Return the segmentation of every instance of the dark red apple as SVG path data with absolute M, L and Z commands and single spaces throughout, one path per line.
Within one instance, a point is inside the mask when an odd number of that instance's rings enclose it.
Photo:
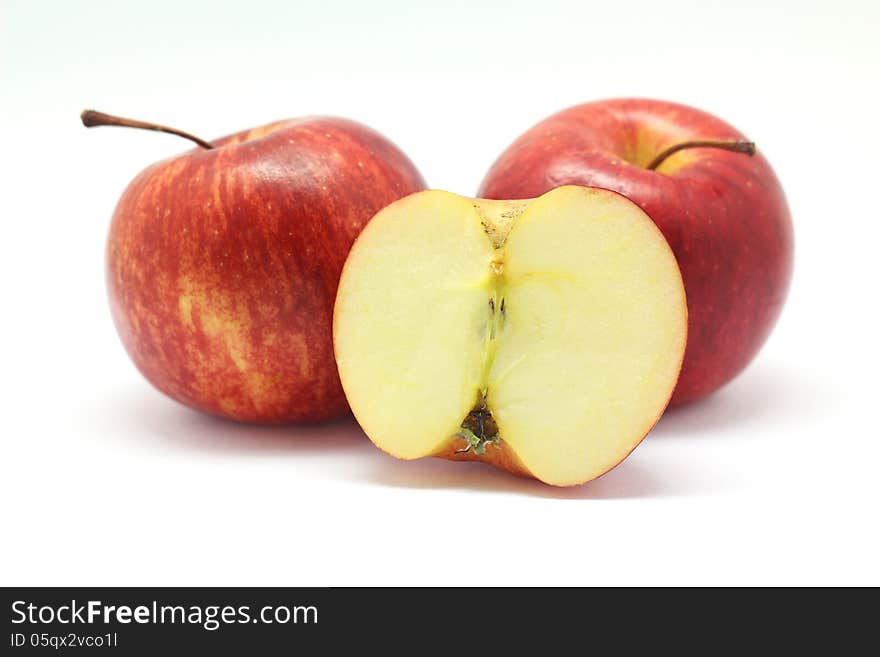
M 705 396 L 731 380 L 751 361 L 768 336 L 779 315 L 787 295 L 793 264 L 793 231 L 789 212 L 782 188 L 768 162 L 741 133 L 715 116 L 680 104 L 648 99 L 617 99 L 579 105 L 549 117 L 523 134 L 495 162 L 481 185 L 478 196 L 493 199 L 532 198 L 561 185 L 576 184 L 606 188 L 621 193 L 637 203 L 659 226 L 677 257 L 685 285 L 689 316 L 688 339 L 682 372 L 671 403 L 682 403 Z
M 323 117 L 281 121 L 209 142 L 168 128 L 85 111 L 82 121 L 87 125 L 123 125 L 172 132 L 196 141 L 201 147 L 149 166 L 132 181 L 119 201 L 112 220 L 106 252 L 107 279 L 112 315 L 124 346 L 142 374 L 161 391 L 190 407 L 237 420 L 267 423 L 317 421 L 339 415 L 348 409 L 334 362 L 331 331 L 333 304 L 341 270 L 353 241 L 370 218 L 384 206 L 426 186 L 415 166 L 387 139 L 367 127 L 348 120 Z

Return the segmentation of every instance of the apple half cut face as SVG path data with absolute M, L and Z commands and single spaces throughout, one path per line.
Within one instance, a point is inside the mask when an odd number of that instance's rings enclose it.
M 389 205 L 371 220 L 348 255 L 337 294 L 334 318 L 334 346 L 341 381 L 353 413 L 369 438 L 383 450 L 404 460 L 436 455 L 457 460 L 479 460 L 555 485 L 575 485 L 596 478 L 623 460 L 650 430 L 667 405 L 678 378 L 686 341 L 687 314 L 684 287 L 677 263 L 661 232 L 638 206 L 612 191 L 565 185 L 532 200 L 497 201 L 466 198 L 443 191 L 419 192 Z

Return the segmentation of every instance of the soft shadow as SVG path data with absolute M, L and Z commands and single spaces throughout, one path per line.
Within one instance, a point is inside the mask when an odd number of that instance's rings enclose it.
M 518 477 L 484 464 L 455 462 L 435 458 L 401 461 L 379 452 L 364 434 L 351 415 L 322 424 L 270 426 L 239 423 L 203 414 L 177 404 L 150 390 L 123 392 L 100 409 L 83 409 L 91 421 L 104 424 L 102 433 L 133 443 L 221 456 L 228 455 L 264 457 L 278 455 L 336 458 L 346 455 L 345 475 L 379 486 L 418 490 L 466 490 L 488 494 L 516 494 L 548 499 L 601 500 L 672 497 L 710 492 L 724 486 L 721 481 L 663 467 L 662 440 L 656 445 L 662 451 L 646 450 L 644 444 L 629 458 L 605 475 L 584 485 L 564 488 L 554 487 L 532 479 Z M 717 416 L 727 414 L 732 422 L 751 400 L 726 394 L 701 405 L 713 411 L 676 409 L 671 422 L 665 417 L 652 434 L 666 435 L 708 432 L 720 421 Z
M 338 419 L 323 423 L 299 425 L 262 425 L 241 423 L 204 414 L 182 406 L 151 391 L 122 396 L 111 405 L 112 412 L 104 416 L 117 435 L 130 436 L 132 440 L 154 440 L 164 447 L 216 453 L 249 454 L 285 453 L 290 454 L 311 454 L 370 451 L 373 447 L 350 414 Z
M 687 493 L 683 486 L 676 489 L 676 483 L 670 479 L 665 481 L 639 463 L 628 460 L 596 480 L 583 485 L 563 488 L 551 486 L 535 480 L 516 476 L 484 464 L 472 462 L 456 462 L 435 458 L 429 458 L 404 462 L 389 457 L 381 459 L 369 474 L 369 479 L 381 485 L 399 488 L 441 490 L 445 489 L 468 490 L 483 493 L 513 493 L 544 498 L 586 500 L 644 498 L 661 497 Z
M 728 437 L 732 430 L 740 431 L 750 426 L 768 423 L 781 418 L 796 417 L 803 421 L 835 396 L 835 390 L 780 368 L 766 366 L 762 368 L 749 369 L 727 386 L 707 398 L 676 407 L 669 408 L 649 435 L 649 439 L 653 438 Z

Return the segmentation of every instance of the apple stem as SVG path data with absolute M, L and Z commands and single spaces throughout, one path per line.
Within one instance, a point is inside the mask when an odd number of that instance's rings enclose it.
M 135 128 L 162 132 L 182 137 L 195 143 L 199 146 L 205 149 L 213 149 L 214 147 L 211 143 L 183 131 L 168 127 L 163 125 L 125 118 L 107 114 L 93 110 L 88 109 L 81 112 L 81 118 L 83 125 L 87 127 L 108 126 L 115 126 Z
M 656 170 L 668 157 L 681 150 L 692 148 L 715 148 L 734 152 L 743 153 L 753 157 L 756 151 L 755 142 L 744 141 L 694 140 L 680 143 L 672 146 L 666 149 L 656 156 L 646 167 L 649 170 Z

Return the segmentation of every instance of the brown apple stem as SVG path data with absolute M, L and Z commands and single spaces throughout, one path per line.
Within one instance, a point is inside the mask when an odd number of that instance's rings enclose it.
M 715 148 L 734 152 L 743 153 L 751 156 L 755 154 L 756 148 L 754 142 L 744 141 L 695 140 L 680 143 L 672 146 L 666 149 L 656 156 L 646 167 L 649 170 L 656 170 L 668 157 L 681 150 L 692 148 Z
M 81 118 L 83 125 L 87 127 L 108 126 L 116 126 L 142 129 L 162 132 L 182 137 L 195 143 L 199 146 L 205 149 L 212 149 L 215 147 L 210 143 L 186 132 L 162 125 L 125 118 L 107 114 L 93 110 L 88 109 L 81 112 Z

